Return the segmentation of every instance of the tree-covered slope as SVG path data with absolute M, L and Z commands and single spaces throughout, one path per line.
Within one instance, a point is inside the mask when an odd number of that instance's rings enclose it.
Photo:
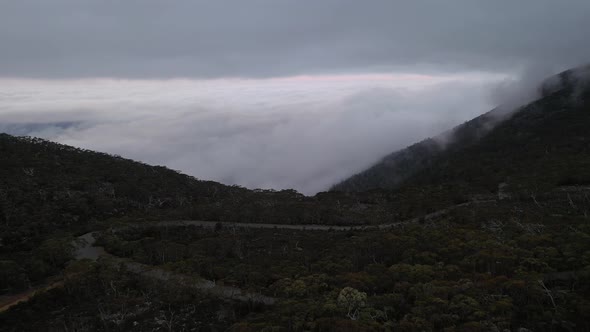
M 293 190 L 251 190 L 236 186 L 229 186 L 210 181 L 202 181 L 160 166 L 152 166 L 115 156 L 76 148 L 39 139 L 0 134 L 0 272 L 0 295 L 20 291 L 44 281 L 46 277 L 59 273 L 72 256 L 71 242 L 74 236 L 93 230 L 110 227 L 113 223 L 150 220 L 204 220 L 225 222 L 291 224 L 363 224 L 388 222 L 394 213 L 386 201 L 380 200 L 380 195 L 337 193 L 323 193 L 313 197 L 306 197 Z
M 72 237 L 92 229 L 109 227 L 113 222 L 152 220 L 202 220 L 226 222 L 296 224 L 362 224 L 386 222 L 394 215 L 388 204 L 373 198 L 372 194 L 362 194 L 360 199 L 356 194 L 326 193 L 307 198 L 293 190 L 251 190 L 237 186 L 229 186 L 210 181 L 202 181 L 161 166 L 152 166 L 115 156 L 76 148 L 40 139 L 0 134 L 0 268 L 15 271 L 7 283 L 0 274 L 0 294 L 26 288 L 37 281 L 58 271 L 68 259 L 68 246 Z
M 521 174 L 535 174 L 529 172 L 529 164 L 539 162 L 539 151 L 547 151 L 541 168 L 547 172 L 553 163 L 563 164 L 575 159 L 583 158 L 584 148 L 588 143 L 588 135 L 584 132 L 588 125 L 588 88 L 587 79 L 588 67 L 567 71 L 546 80 L 539 87 L 540 99 L 512 112 L 508 112 L 498 108 L 463 124 L 446 133 L 420 142 L 400 151 L 392 153 L 370 168 L 335 185 L 332 189 L 338 191 L 363 191 L 380 188 L 385 189 L 396 189 L 409 182 L 446 182 L 452 178 L 459 182 L 473 182 L 473 177 L 480 178 L 475 181 L 495 186 L 507 176 Z M 587 177 L 580 166 L 585 164 L 581 159 L 582 164 L 576 166 L 576 176 Z M 553 171 L 550 176 L 552 181 L 561 176 Z
M 79 223 L 93 218 L 98 219 L 132 213 L 182 207 L 187 205 L 219 200 L 230 195 L 246 191 L 245 189 L 227 186 L 210 181 L 201 181 L 160 166 L 151 166 L 119 157 L 75 148 L 39 139 L 0 134 L 0 223 L 7 225 L 24 224 L 34 224 L 38 227 L 53 227 L 57 224 Z

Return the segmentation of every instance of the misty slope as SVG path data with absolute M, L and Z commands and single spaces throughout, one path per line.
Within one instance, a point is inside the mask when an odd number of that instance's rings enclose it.
M 547 177 L 543 179 L 553 183 L 571 181 L 576 182 L 588 180 L 588 174 L 585 170 L 586 161 L 583 157 L 587 153 L 588 139 L 587 129 L 590 124 L 588 108 L 588 84 L 585 78 L 589 67 L 585 67 L 567 71 L 546 80 L 539 87 L 541 98 L 511 113 L 496 109 L 467 122 L 438 137 L 430 138 L 387 156 L 370 168 L 335 185 L 331 190 L 342 191 L 364 191 L 374 189 L 393 189 L 402 187 L 404 183 L 414 183 L 449 184 L 453 182 L 468 186 L 476 185 L 490 192 L 510 176 L 519 177 L 530 175 Z M 532 164 L 535 171 L 529 173 Z

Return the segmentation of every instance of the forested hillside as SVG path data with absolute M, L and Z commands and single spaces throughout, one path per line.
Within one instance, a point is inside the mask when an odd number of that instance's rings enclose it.
M 293 190 L 250 190 L 236 186 L 229 186 L 210 181 L 203 181 L 160 166 L 151 166 L 120 157 L 76 148 L 40 139 L 0 134 L 0 263 L 5 276 L 0 276 L 0 294 L 23 290 L 58 272 L 71 257 L 69 243 L 73 236 L 92 229 L 105 228 L 111 224 L 132 221 L 189 219 L 229 222 L 254 222 L 288 224 L 363 224 L 385 222 L 394 217 L 395 212 L 377 195 L 326 193 L 307 198 Z
M 483 186 L 492 191 L 497 184 L 506 180 L 507 176 L 520 174 L 524 175 L 529 174 L 530 162 L 539 159 L 539 152 L 547 152 L 544 160 L 551 160 L 566 164 L 572 158 L 582 158 L 588 143 L 585 131 L 590 121 L 588 115 L 588 85 L 590 74 L 587 66 L 566 71 L 546 80 L 538 86 L 540 99 L 515 110 L 500 108 L 491 111 L 436 137 L 427 139 L 400 151 L 392 153 L 370 168 L 335 185 L 332 189 L 338 191 L 364 191 L 378 188 L 393 189 L 400 187 L 404 182 L 409 184 L 422 181 L 429 184 L 433 181 L 445 184 L 451 175 L 455 181 L 472 182 L 472 178 L 476 173 L 480 179 L 489 182 Z M 550 172 L 549 176 L 555 181 L 560 182 L 554 178 L 566 176 L 550 170 L 551 166 L 547 165 L 535 172 Z M 573 176 L 587 178 L 587 173 L 576 166 Z M 503 163 L 506 159 L 518 164 L 510 166 Z M 571 156 L 563 159 L 567 155 Z

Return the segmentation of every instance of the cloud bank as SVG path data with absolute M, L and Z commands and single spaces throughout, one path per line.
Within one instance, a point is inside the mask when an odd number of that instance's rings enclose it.
M 5 87 L 0 94 L 0 131 L 44 137 L 67 144 L 120 155 L 154 164 L 161 164 L 201 178 L 254 188 L 295 189 L 309 195 L 325 189 L 338 181 L 363 169 L 386 154 L 429 136 L 434 135 L 491 108 L 488 96 L 489 88 L 504 80 L 503 76 L 484 73 L 467 73 L 459 75 L 428 76 L 408 74 L 385 75 L 300 76 L 280 79 L 250 80 L 1 80 L 0 84 Z

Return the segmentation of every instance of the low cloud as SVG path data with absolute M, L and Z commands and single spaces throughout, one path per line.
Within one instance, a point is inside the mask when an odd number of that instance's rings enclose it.
M 541 97 L 541 87 L 543 82 L 550 77 L 555 74 L 555 69 L 542 65 L 534 65 L 524 68 L 520 74 L 507 78 L 496 85 L 491 91 L 491 102 L 506 112 L 510 112 L 535 100 Z
M 492 74 L 468 73 L 454 76 L 387 75 L 376 76 L 297 77 L 285 79 L 255 80 L 114 80 L 36 81 L 25 80 L 5 82 L 8 88 L 0 96 L 0 130 L 41 137 L 80 147 L 116 154 L 154 164 L 164 165 L 201 178 L 254 188 L 293 188 L 306 194 L 314 194 L 367 167 L 384 155 L 426 137 L 435 135 L 490 109 L 488 90 L 503 78 Z

